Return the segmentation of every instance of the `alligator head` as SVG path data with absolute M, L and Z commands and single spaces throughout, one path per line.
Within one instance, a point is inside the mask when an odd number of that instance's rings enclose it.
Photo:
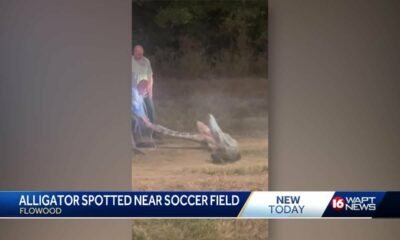
M 239 148 L 237 141 L 228 134 L 222 131 L 217 122 L 214 116 L 210 114 L 209 117 L 209 124 L 207 125 L 199 121 L 197 123 L 197 127 L 201 135 L 203 135 L 204 139 L 208 146 L 211 150 L 211 156 L 214 163 L 223 163 L 234 162 L 240 160 L 241 156 Z

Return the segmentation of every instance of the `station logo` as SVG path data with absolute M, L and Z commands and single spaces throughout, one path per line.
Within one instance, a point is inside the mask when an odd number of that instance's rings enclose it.
M 335 196 L 331 201 L 331 206 L 335 211 L 339 212 L 344 210 L 345 211 L 375 211 L 376 209 L 376 197 L 370 197 L 366 196 L 358 197 L 360 196 L 350 197 L 346 197 L 344 198 L 340 196 Z
M 340 211 L 344 210 L 345 206 L 345 199 L 339 196 L 338 196 L 334 198 L 333 198 L 331 202 L 331 204 L 332 208 L 336 211 Z

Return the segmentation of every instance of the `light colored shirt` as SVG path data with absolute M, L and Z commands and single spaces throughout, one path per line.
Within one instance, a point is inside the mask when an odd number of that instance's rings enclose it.
M 151 64 L 149 60 L 145 57 L 143 57 L 139 60 L 136 60 L 132 55 L 132 86 L 134 86 L 144 79 L 149 80 L 151 79 L 149 79 L 152 75 L 153 74 Z
M 132 87 L 132 110 L 132 114 L 139 117 L 144 117 L 146 116 L 144 106 L 144 102 L 143 98 L 139 93 L 138 89 L 136 87 Z

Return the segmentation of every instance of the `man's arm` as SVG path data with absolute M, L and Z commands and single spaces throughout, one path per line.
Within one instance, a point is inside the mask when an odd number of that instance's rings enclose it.
M 148 94 L 150 98 L 153 96 L 153 75 L 152 73 L 148 75 L 148 79 L 149 83 L 147 91 L 148 91 Z
M 149 83 L 148 87 L 147 91 L 148 89 L 148 94 L 150 98 L 153 96 L 153 73 L 150 60 L 147 59 L 148 63 L 148 69 L 147 76 Z

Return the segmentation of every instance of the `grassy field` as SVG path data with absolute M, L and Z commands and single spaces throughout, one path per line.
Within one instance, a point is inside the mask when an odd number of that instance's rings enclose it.
M 266 220 L 141 220 L 134 222 L 134 228 L 132 236 L 135 240 L 159 239 L 166 240 L 187 239 L 206 240 L 214 240 L 219 239 L 223 240 L 228 239 L 267 239 L 268 226 Z
M 241 160 L 232 164 L 218 165 L 212 164 L 209 152 L 198 144 L 178 139 L 164 138 L 157 144 L 157 148 L 144 150 L 146 154 L 133 156 L 132 164 L 132 184 L 134 190 L 267 190 L 268 182 L 268 165 L 267 116 L 266 79 L 200 79 L 191 81 L 168 79 L 156 79 L 157 83 L 154 95 L 158 123 L 174 129 L 185 131 L 195 131 L 195 120 L 205 120 L 208 113 L 212 113 L 217 119 L 222 129 L 234 137 L 239 143 L 242 156 Z M 133 239 L 141 239 L 145 240 L 158 239 L 165 240 L 174 239 L 197 239 L 201 240 L 212 239 L 266 239 L 268 234 L 268 225 L 266 220 L 134 220 L 133 225 Z

